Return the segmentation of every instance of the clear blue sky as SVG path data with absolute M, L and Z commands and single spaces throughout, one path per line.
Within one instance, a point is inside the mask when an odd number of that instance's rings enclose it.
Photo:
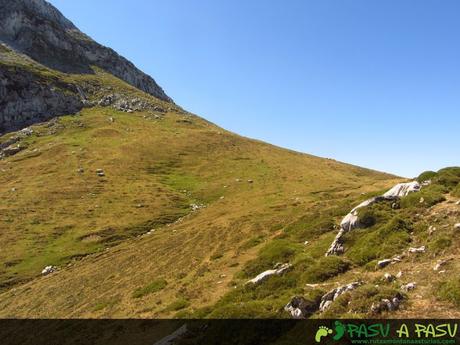
M 162 0 L 50 0 L 83 31 L 104 45 L 110 46 L 153 77 L 179 105 L 231 131 L 296 150 L 410 177 L 424 170 L 460 164 L 460 0 L 389 0 L 381 1 L 359 0 L 274 1 L 262 0 Z

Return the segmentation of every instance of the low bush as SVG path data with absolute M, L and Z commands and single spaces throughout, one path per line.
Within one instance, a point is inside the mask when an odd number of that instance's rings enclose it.
M 146 295 L 157 292 L 163 289 L 167 286 L 167 281 L 163 279 L 159 279 L 152 282 L 144 287 L 136 289 L 132 294 L 133 298 L 140 298 Z
M 448 190 L 442 185 L 432 184 L 432 185 L 425 187 L 419 192 L 410 194 L 405 197 L 401 198 L 400 203 L 401 208 L 427 208 L 432 206 L 440 202 L 445 201 L 445 194 Z
M 345 255 L 354 263 L 360 265 L 364 265 L 374 260 L 381 258 L 387 258 L 396 255 L 406 248 L 410 240 L 410 234 L 412 227 L 410 223 L 396 216 L 389 221 L 381 225 L 377 224 L 376 226 L 366 229 L 358 229 L 351 232 L 345 236 L 346 250 Z
M 440 283 L 436 290 L 437 297 L 441 300 L 447 301 L 452 303 L 458 307 L 460 307 L 460 277 L 456 277 L 449 280 Z
M 317 283 L 325 281 L 329 279 L 347 271 L 350 267 L 350 263 L 336 256 L 329 256 L 327 257 L 323 257 L 318 260 L 309 268 L 305 272 L 302 277 L 305 282 L 310 283 Z
M 273 268 L 274 265 L 279 262 L 282 263 L 288 262 L 293 256 L 302 249 L 302 246 L 293 244 L 289 241 L 284 239 L 279 239 L 271 242 L 264 246 L 260 251 L 257 259 L 250 261 L 246 266 L 241 273 L 241 277 L 247 278 L 252 277 L 266 270 Z

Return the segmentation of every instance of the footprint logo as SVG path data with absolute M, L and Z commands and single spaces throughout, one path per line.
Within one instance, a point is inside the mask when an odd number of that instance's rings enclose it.
M 335 333 L 336 333 L 333 339 L 336 340 L 336 341 L 341 339 L 344 335 L 346 330 L 345 326 L 342 322 L 338 321 L 335 321 Z
M 333 331 L 327 327 L 325 326 L 320 326 L 316 333 L 315 337 L 315 341 L 318 343 L 320 343 L 322 338 L 331 334 L 332 334 Z

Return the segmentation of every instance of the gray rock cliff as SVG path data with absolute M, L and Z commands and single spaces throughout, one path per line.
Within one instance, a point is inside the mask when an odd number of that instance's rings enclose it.
M 135 67 L 131 62 L 119 55 L 114 51 L 97 43 L 80 31 L 54 7 L 44 0 L 0 0 L 0 41 L 7 44 L 16 50 L 27 55 L 43 65 L 68 73 L 92 73 L 90 66 L 94 65 L 101 68 L 141 90 L 165 101 L 172 102 L 162 89 L 152 78 Z

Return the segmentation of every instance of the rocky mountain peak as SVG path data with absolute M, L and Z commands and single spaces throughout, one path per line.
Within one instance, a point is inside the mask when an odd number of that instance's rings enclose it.
M 123 80 L 139 89 L 165 101 L 172 102 L 159 85 L 149 76 L 138 69 L 129 61 L 110 49 L 99 44 L 83 33 L 70 21 L 66 18 L 53 6 L 45 0 L 0 0 L 0 43 L 6 44 L 13 49 L 28 56 L 45 66 L 67 73 L 94 73 L 91 66 L 97 66 Z

